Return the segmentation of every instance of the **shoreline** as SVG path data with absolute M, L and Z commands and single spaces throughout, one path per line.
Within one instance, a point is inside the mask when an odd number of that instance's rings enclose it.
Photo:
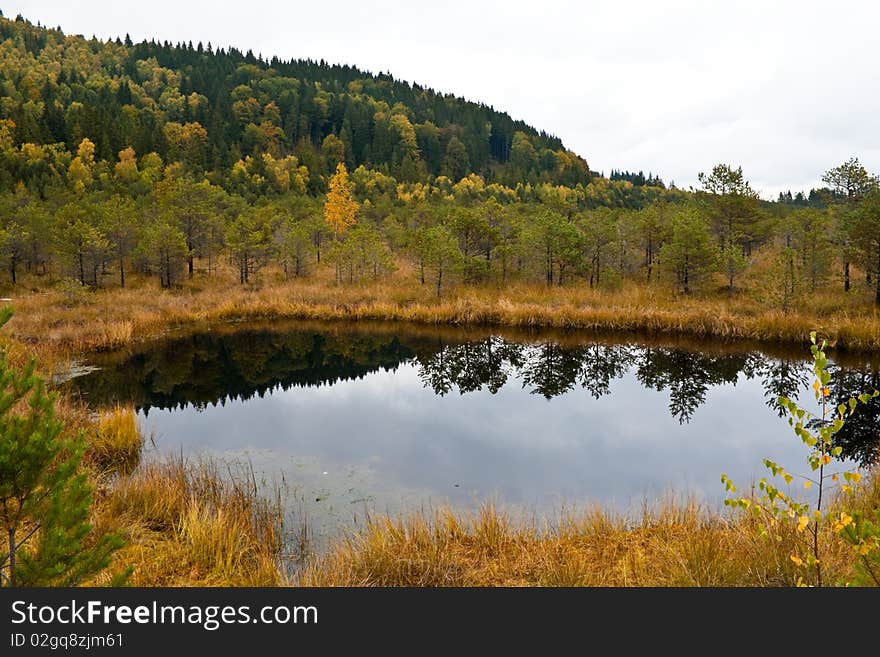
M 304 321 L 395 324 L 419 330 L 426 327 L 454 329 L 579 332 L 611 336 L 755 343 L 786 348 L 803 348 L 814 330 L 829 343 L 830 350 L 864 356 L 880 351 L 880 317 L 865 305 L 830 308 L 823 304 L 788 313 L 764 308 L 750 300 L 700 297 L 672 298 L 642 285 L 617 294 L 574 288 L 547 289 L 541 286 L 521 285 L 502 289 L 461 286 L 440 300 L 420 288 L 405 294 L 394 291 L 394 283 L 339 287 L 322 281 L 268 283 L 259 288 L 210 284 L 198 281 L 172 291 L 162 290 L 142 282 L 135 287 L 83 291 L 72 301 L 62 292 L 47 290 L 28 293 L 10 301 L 15 313 L 6 330 L 13 341 L 51 367 L 95 352 L 108 351 L 156 339 L 168 333 L 201 325 L 218 325 L 223 323 Z

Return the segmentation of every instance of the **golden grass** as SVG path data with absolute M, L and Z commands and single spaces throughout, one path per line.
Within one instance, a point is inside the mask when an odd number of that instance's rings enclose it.
M 628 283 L 614 291 L 592 290 L 580 283 L 560 288 L 519 282 L 505 286 L 451 287 L 443 298 L 438 300 L 429 286 L 420 286 L 410 273 L 400 272 L 379 282 L 339 286 L 321 272 L 312 279 L 287 281 L 271 270 L 264 273 L 262 284 L 241 287 L 222 272 L 210 278 L 198 278 L 172 290 L 162 290 L 152 281 L 132 277 L 133 285 L 124 289 L 112 288 L 85 293 L 74 303 L 65 302 L 65 292 L 52 289 L 24 294 L 13 299 L 16 315 L 6 328 L 14 340 L 58 369 L 85 352 L 118 348 L 187 325 L 230 321 L 295 320 L 395 321 L 427 325 L 471 325 L 637 332 L 657 336 L 717 337 L 728 340 L 742 339 L 803 345 L 814 329 L 838 348 L 857 350 L 880 349 L 880 321 L 868 295 L 854 292 L 845 297 L 831 292 L 815 293 L 787 312 L 774 308 L 758 295 L 743 292 L 730 295 L 723 291 L 687 297 L 675 297 L 665 286 Z
M 361 532 L 347 538 L 301 573 L 296 583 L 305 586 L 795 586 L 800 578 L 811 582 L 812 571 L 796 566 L 789 556 L 798 551 L 799 536 L 793 528 L 783 529 L 781 542 L 761 537 L 755 520 L 749 515 L 721 516 L 692 502 L 668 499 L 630 521 L 596 509 L 577 515 L 568 515 L 551 527 L 515 522 L 507 515 L 488 505 L 474 515 L 462 517 L 442 510 L 431 519 L 419 513 L 402 520 L 376 518 Z M 827 528 L 821 535 L 821 548 L 829 583 L 841 585 L 853 580 L 855 555 L 840 537 Z M 880 480 L 875 473 L 849 508 L 876 509 L 880 501 Z
M 99 412 L 96 431 L 92 432 L 88 439 L 87 457 L 91 463 L 101 471 L 112 471 L 130 475 L 139 462 L 144 439 L 139 427 L 135 408 L 116 405 L 114 409 Z
M 115 555 L 110 571 L 133 567 L 132 584 L 142 586 L 269 586 L 282 584 L 285 580 L 280 559 L 282 548 L 281 510 L 279 501 L 270 501 L 261 496 L 255 485 L 248 480 L 223 474 L 211 463 L 189 464 L 176 460 L 142 466 L 133 475 L 119 479 L 105 491 L 98 505 L 97 526 L 123 532 L 129 544 Z

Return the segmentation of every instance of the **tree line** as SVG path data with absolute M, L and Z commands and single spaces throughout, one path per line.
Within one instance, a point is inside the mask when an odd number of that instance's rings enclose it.
M 138 159 L 125 150 L 111 169 L 94 160 L 94 145 L 84 137 L 65 174 L 45 197 L 20 181 L 12 192 L 0 195 L 0 259 L 13 286 L 24 271 L 42 278 L 69 277 L 86 286 L 124 285 L 131 271 L 154 276 L 167 288 L 188 277 L 213 275 L 221 264 L 234 265 L 242 285 L 251 282 L 267 265 L 278 266 L 287 278 L 308 277 L 323 264 L 334 267 L 338 284 L 380 279 L 406 260 L 416 267 L 419 283 L 433 286 L 440 297 L 450 282 L 503 285 L 515 281 L 542 282 L 549 286 L 580 285 L 604 289 L 615 288 L 627 280 L 667 285 L 684 295 L 716 282 L 732 293 L 752 270 L 762 267 L 782 305 L 792 303 L 800 292 L 813 292 L 839 277 L 846 291 L 856 284 L 852 271 L 858 270 L 880 304 L 880 195 L 876 181 L 855 158 L 824 174 L 836 201 L 823 209 L 761 202 L 740 169 L 722 164 L 699 176 L 700 190 L 666 190 L 638 209 L 602 204 L 598 180 L 585 187 L 519 184 L 514 189 L 471 175 L 456 182 L 442 177 L 429 183 L 401 184 L 383 174 L 360 167 L 351 174 L 340 161 L 324 196 L 311 196 L 301 189 L 249 197 L 190 175 L 180 161 L 165 165 L 155 153 Z

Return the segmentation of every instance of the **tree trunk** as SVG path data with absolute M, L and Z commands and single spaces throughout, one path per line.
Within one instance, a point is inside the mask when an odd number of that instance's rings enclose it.
M 878 246 L 878 274 L 876 277 L 875 301 L 875 305 L 880 305 L 880 246 Z
M 690 294 L 689 283 L 689 260 L 686 254 L 685 259 L 683 275 L 683 289 L 685 294 Z
M 439 298 L 441 297 L 442 279 L 443 272 L 442 267 L 438 267 L 437 288 L 437 297 Z
M 16 586 L 16 553 L 15 528 L 8 528 L 8 547 L 9 553 L 8 557 L 9 565 L 9 584 L 12 588 Z
M 850 263 L 847 259 L 844 264 L 844 289 L 847 293 L 850 289 Z
M 119 259 L 120 275 L 120 287 L 125 288 L 125 277 L 124 262 L 124 258 L 120 257 Z
M 552 286 L 553 280 L 553 270 L 552 265 L 551 250 L 548 245 L 546 252 L 546 281 L 548 286 Z
M 188 234 L 187 236 L 188 262 L 188 274 L 190 279 L 194 278 L 193 277 L 194 269 L 194 246 L 192 237 Z

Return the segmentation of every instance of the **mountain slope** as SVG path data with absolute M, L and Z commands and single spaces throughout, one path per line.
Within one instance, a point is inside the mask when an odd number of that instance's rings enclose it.
M 20 17 L 15 20 L 0 19 L 0 119 L 7 119 L 11 144 L 61 144 L 72 154 L 84 136 L 95 144 L 95 158 L 113 163 L 121 150 L 131 146 L 138 157 L 154 151 L 165 161 L 178 160 L 222 183 L 238 161 L 268 155 L 277 159 L 293 155 L 309 169 L 308 186 L 314 193 L 322 190 L 326 174 L 342 159 L 351 169 L 363 165 L 412 183 L 443 174 L 455 180 L 473 172 L 505 184 L 546 182 L 567 185 L 589 182 L 591 175 L 585 160 L 564 149 L 560 140 L 494 109 L 386 76 L 369 74 L 352 67 L 305 60 L 266 61 L 233 48 L 215 50 L 210 45 L 117 41 L 90 40 L 34 25 Z

